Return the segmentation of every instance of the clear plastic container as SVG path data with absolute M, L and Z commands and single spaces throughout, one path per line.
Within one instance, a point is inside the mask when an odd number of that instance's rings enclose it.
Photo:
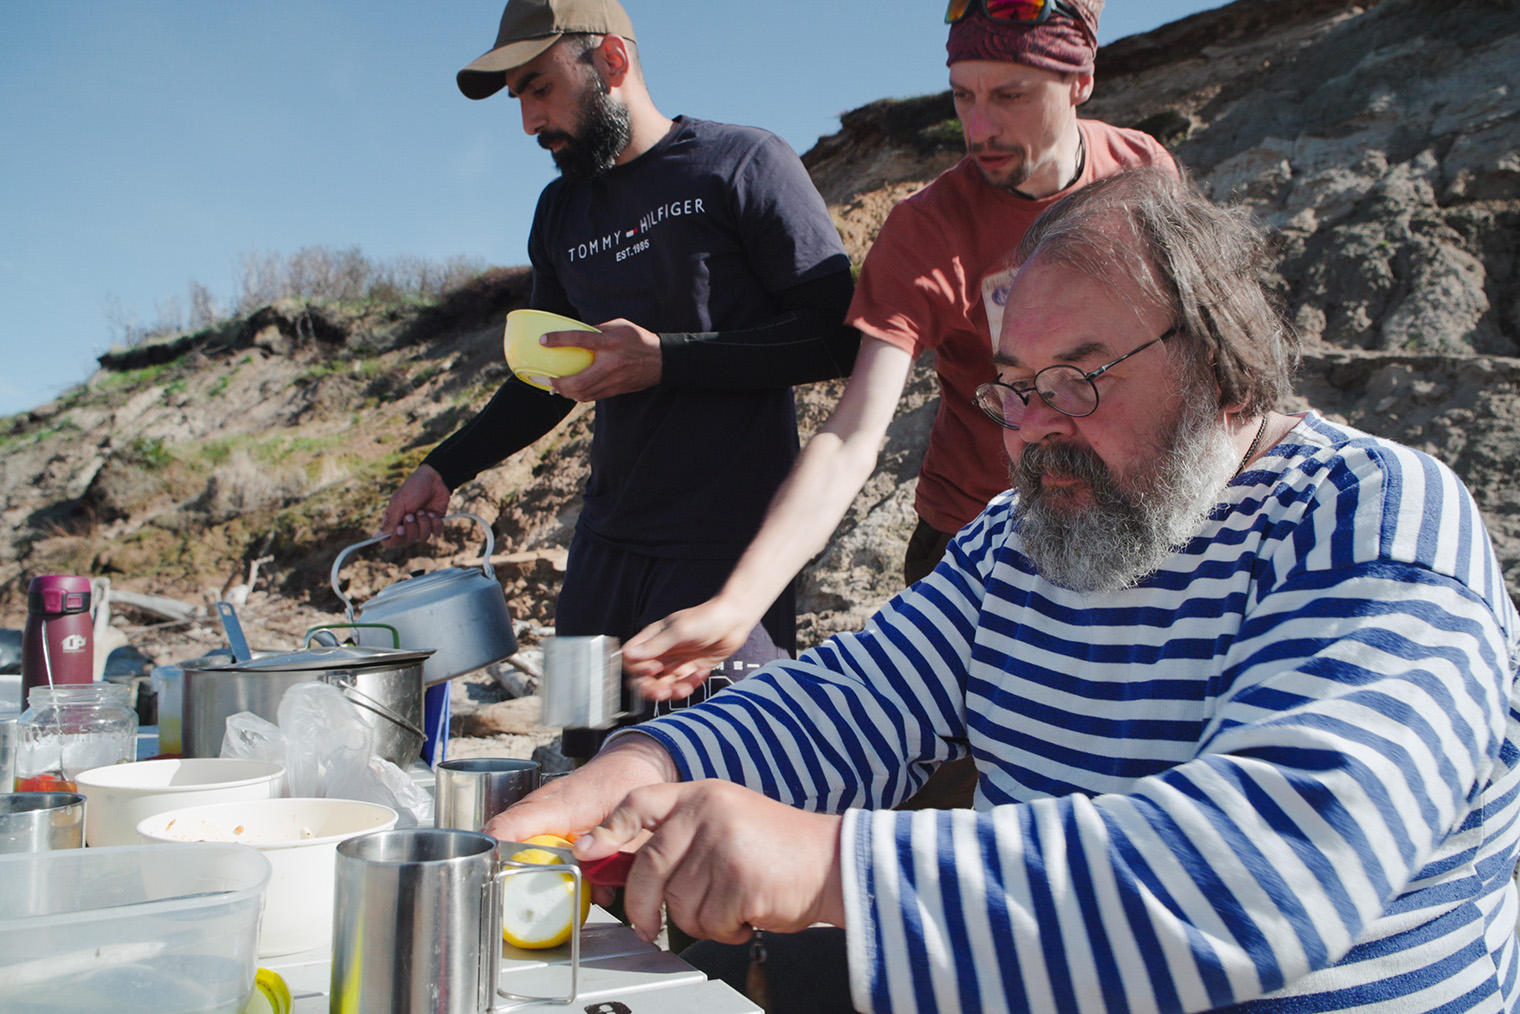
M 8 1014 L 38 1014 L 55 1011 L 111 1011 L 115 1014 L 183 1014 L 208 1011 L 238 1014 L 252 994 L 257 967 L 256 949 L 261 899 L 271 872 L 265 856 L 244 845 L 225 843 L 176 844 L 136 845 L 0 856 L 0 1010 Z
M 77 791 L 73 779 L 82 770 L 135 760 L 138 720 L 131 704 L 131 687 L 105 682 L 32 688 L 28 696 L 28 707 L 20 719 L 14 783 L 17 791 Z

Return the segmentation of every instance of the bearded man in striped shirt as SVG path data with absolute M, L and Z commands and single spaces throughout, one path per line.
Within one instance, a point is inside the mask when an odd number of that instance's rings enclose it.
M 701 705 L 622 733 L 597 759 L 497 817 L 488 829 L 499 837 L 594 827 L 576 846 L 586 860 L 641 843 L 627 883 L 626 910 L 637 932 L 651 939 L 662 911 L 698 938 L 687 959 L 724 977 L 754 930 L 768 931 L 772 1014 L 794 1011 L 1514 1011 L 1520 994 L 1516 962 L 1520 623 L 1475 503 L 1456 476 L 1429 456 L 1307 413 L 1282 415 L 1297 345 L 1261 290 L 1262 237 L 1244 213 L 1214 206 L 1187 182 L 1143 168 L 1091 184 L 1050 209 L 1020 243 L 994 364 L 999 378 L 978 390 L 977 403 L 1004 427 L 1013 487 L 959 534 L 935 572 L 885 605 L 865 629 L 771 666 Z M 974 810 L 893 811 L 938 765 L 969 752 L 979 776 Z

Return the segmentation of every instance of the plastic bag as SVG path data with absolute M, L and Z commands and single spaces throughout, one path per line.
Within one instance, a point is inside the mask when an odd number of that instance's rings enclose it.
M 221 757 L 273 762 L 286 765 L 286 737 L 278 726 L 251 712 L 240 712 L 227 717 L 220 753 Z
M 398 811 L 398 827 L 433 825 L 433 798 L 394 763 L 373 755 L 373 731 L 338 687 L 319 682 L 300 683 L 287 690 L 278 708 L 278 726 L 247 712 L 228 717 L 221 755 L 275 761 L 285 765 L 288 794 L 293 797 L 347 798 L 383 804 Z
M 360 798 L 335 790 L 348 787 L 368 765 L 373 749 L 373 732 L 338 688 L 321 682 L 307 682 L 291 686 L 282 697 L 277 710 L 278 724 L 287 740 L 286 778 L 292 797 Z

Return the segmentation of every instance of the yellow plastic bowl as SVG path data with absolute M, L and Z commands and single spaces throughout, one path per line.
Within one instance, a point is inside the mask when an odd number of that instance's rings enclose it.
M 504 333 L 504 348 L 507 364 L 514 374 L 525 383 L 546 390 L 551 390 L 549 380 L 574 375 L 594 362 L 594 352 L 580 347 L 547 348 L 539 344 L 540 337 L 546 332 L 575 330 L 599 333 L 599 329 L 576 320 L 546 311 L 531 309 L 518 309 L 508 313 Z

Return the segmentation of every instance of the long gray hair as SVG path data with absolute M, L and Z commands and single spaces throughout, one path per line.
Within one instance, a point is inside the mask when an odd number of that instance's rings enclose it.
M 1266 237 L 1244 209 L 1216 206 L 1188 180 L 1156 167 L 1131 169 L 1086 186 L 1051 206 L 1029 229 L 1013 256 L 1016 267 L 1034 260 L 1065 264 L 1100 282 L 1121 271 L 1148 296 L 1171 306 L 1181 333 L 1166 345 L 1188 350 L 1188 359 L 1212 374 L 1219 388 L 1219 405 L 1240 404 L 1247 419 L 1277 408 L 1291 390 L 1291 379 L 1299 361 L 1299 337 L 1270 300 L 1260 280 L 1266 263 Z

